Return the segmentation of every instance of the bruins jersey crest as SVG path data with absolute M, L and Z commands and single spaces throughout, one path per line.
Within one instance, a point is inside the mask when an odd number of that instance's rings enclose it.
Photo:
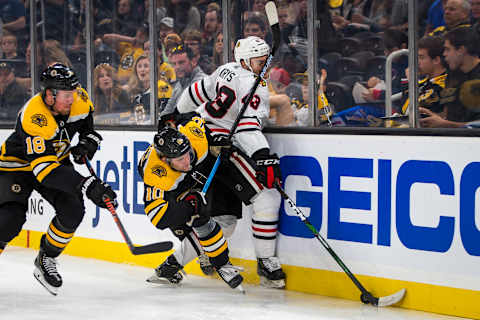
M 48 124 L 46 116 L 44 114 L 40 114 L 38 113 L 31 116 L 32 123 L 37 125 L 40 127 L 44 127 Z
M 80 88 L 77 88 L 77 95 L 85 102 L 87 102 L 88 101 L 88 97 L 85 91 Z
M 192 127 L 189 128 L 191 133 L 197 137 L 199 138 L 203 138 L 204 134 L 203 134 L 202 130 L 197 127 L 192 126 Z
M 163 177 L 167 175 L 167 170 L 162 166 L 157 166 L 152 168 L 152 173 L 158 176 L 159 177 Z

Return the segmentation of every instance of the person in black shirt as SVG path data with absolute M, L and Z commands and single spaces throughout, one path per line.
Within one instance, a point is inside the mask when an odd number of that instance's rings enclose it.
M 420 124 L 424 127 L 463 127 L 469 122 L 480 119 L 480 60 L 476 47 L 478 44 L 480 36 L 474 29 L 468 28 L 459 28 L 449 32 L 445 35 L 444 54 L 445 58 L 450 70 L 447 77 L 445 89 L 441 92 L 440 103 L 444 105 L 446 112 L 444 117 L 440 116 L 425 108 L 419 108 L 419 112 L 427 117 L 420 120 Z

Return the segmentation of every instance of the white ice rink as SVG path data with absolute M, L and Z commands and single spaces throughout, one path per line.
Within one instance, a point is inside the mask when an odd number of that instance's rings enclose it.
M 172 319 L 227 320 L 231 319 L 254 320 L 263 319 L 267 320 L 336 319 L 362 320 L 379 319 L 397 320 L 412 319 L 462 319 L 396 308 L 377 308 L 357 302 L 292 292 L 261 288 L 256 286 L 244 285 L 247 293 L 243 295 L 230 289 L 222 281 L 194 276 L 188 276 L 181 287 L 175 288 L 148 284 L 144 281 L 154 270 L 141 267 L 106 262 L 63 255 L 59 259 L 59 271 L 63 277 L 64 284 L 58 296 L 52 296 L 33 277 L 33 261 L 37 253 L 34 250 L 8 246 L 0 257 L 0 320 L 56 320 L 89 320 L 94 319 L 133 320 L 152 319 L 159 320 Z

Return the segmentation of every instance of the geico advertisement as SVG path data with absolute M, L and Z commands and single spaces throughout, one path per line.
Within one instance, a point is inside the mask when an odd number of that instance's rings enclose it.
M 286 192 L 354 273 L 476 290 L 480 290 L 480 217 L 477 207 L 477 191 L 480 184 L 480 153 L 475 146 L 475 138 L 369 136 L 272 134 L 268 136 L 274 151 L 280 156 L 284 188 Z M 121 219 L 134 241 L 141 244 L 161 240 L 174 239 L 169 231 L 159 231 L 152 226 L 143 212 L 143 184 L 136 168 L 139 159 L 154 137 L 152 132 L 124 132 L 102 131 L 104 140 L 92 163 L 99 177 L 111 185 L 118 195 L 119 206 L 117 210 Z M 282 201 L 279 230 L 278 253 L 283 263 L 312 268 L 340 271 L 338 266 L 306 227 Z M 121 237 L 108 211 L 96 207 L 86 199 L 86 215 L 76 235 L 122 242 Z M 254 255 L 250 226 L 251 209 L 246 208 L 233 236 L 229 241 L 232 256 L 253 259 Z M 24 229 L 44 231 L 53 215 L 51 207 L 36 193 L 30 200 L 28 219 Z M 89 174 L 84 166 L 76 166 L 83 175 Z M 2 137 L 9 133 L 2 130 Z

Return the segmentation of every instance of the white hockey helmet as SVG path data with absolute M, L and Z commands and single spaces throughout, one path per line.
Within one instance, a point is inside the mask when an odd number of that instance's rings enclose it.
M 267 55 L 270 53 L 270 46 L 262 39 L 256 36 L 250 36 L 243 39 L 238 40 L 235 46 L 234 53 L 235 59 L 238 64 L 243 60 L 244 60 L 250 70 L 252 71 L 250 63 L 250 59 Z

